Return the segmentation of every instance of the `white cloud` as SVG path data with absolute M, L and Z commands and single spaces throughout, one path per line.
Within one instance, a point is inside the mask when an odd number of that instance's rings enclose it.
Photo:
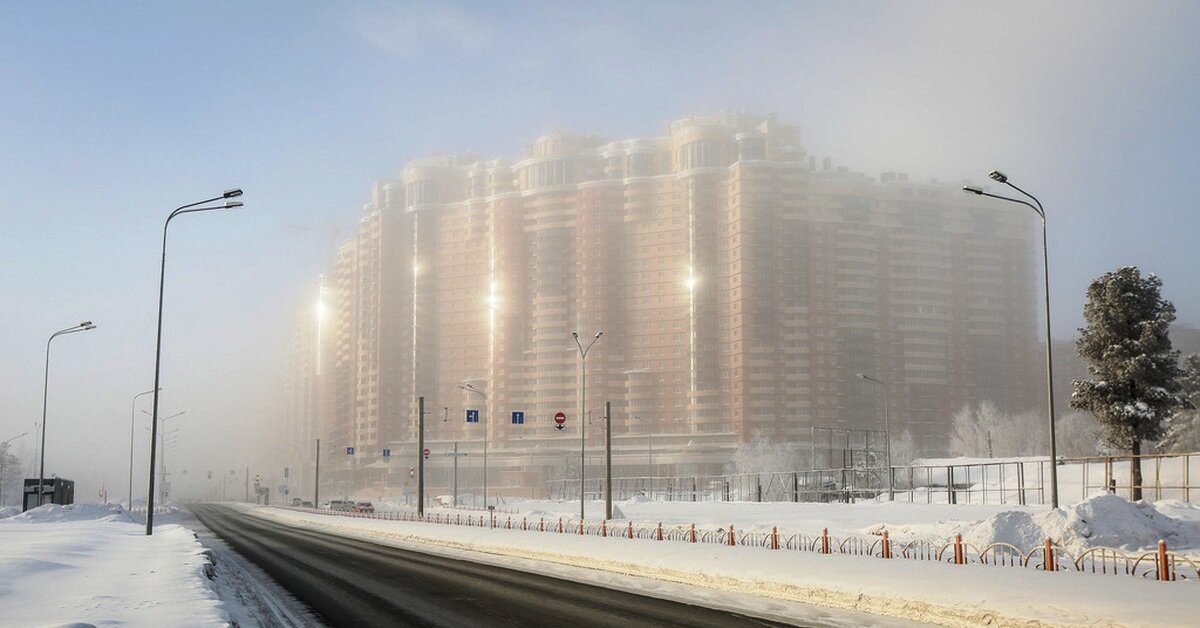
M 431 52 L 443 52 L 448 49 L 460 52 L 473 53 L 483 48 L 489 40 L 489 33 L 480 23 L 453 7 L 433 4 L 406 4 L 377 10 L 358 12 L 350 18 L 350 28 L 372 45 L 382 50 L 409 58 L 416 58 Z

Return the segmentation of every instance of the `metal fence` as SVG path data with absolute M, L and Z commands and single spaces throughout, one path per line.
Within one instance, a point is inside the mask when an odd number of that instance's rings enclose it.
M 768 550 L 850 555 L 883 559 L 930 561 L 952 564 L 1140 577 L 1155 580 L 1200 582 L 1200 565 L 1193 556 L 1168 551 L 1165 541 L 1159 541 L 1156 549 L 1129 553 L 1114 548 L 1092 547 L 1074 555 L 1047 537 L 1039 546 L 1022 548 L 1006 543 L 997 543 L 979 547 L 963 541 L 960 535 L 944 540 L 917 539 L 905 541 L 891 539 L 885 529 L 879 537 L 833 536 L 825 529 L 817 534 L 779 532 L 778 527 L 737 530 L 731 525 L 727 527 L 687 525 L 637 525 L 633 522 L 590 521 L 568 517 L 553 518 L 505 515 L 433 511 L 421 516 L 414 512 L 358 513 L 291 507 L 287 510 L 326 516 L 413 522 L 426 524 L 462 526 L 541 533 L 598 537 L 616 542 L 674 542 L 753 547 Z
M 677 477 L 626 477 L 613 479 L 613 499 L 623 500 L 638 496 L 664 501 L 849 502 L 889 495 L 897 501 L 952 504 L 1025 505 L 1050 503 L 1049 459 L 1022 459 L 952 464 L 893 466 L 889 472 L 882 468 L 861 468 Z M 1134 455 L 1059 458 L 1059 501 L 1082 500 L 1097 492 L 1111 491 L 1131 498 L 1135 490 L 1129 465 Z M 1200 504 L 1200 452 L 1187 453 L 1136 456 L 1142 462 L 1142 497 L 1152 500 L 1172 499 Z M 579 480 L 557 480 L 548 482 L 549 496 L 558 499 L 579 499 Z M 590 478 L 583 484 L 586 498 L 604 499 L 605 489 L 603 478 Z

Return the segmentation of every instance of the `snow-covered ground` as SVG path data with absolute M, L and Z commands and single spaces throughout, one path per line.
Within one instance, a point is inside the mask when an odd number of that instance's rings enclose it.
M 1033 622 L 1074 625 L 1194 626 L 1200 604 L 1197 582 L 1163 582 L 1127 576 L 1105 576 L 978 565 L 956 565 L 931 562 L 714 545 L 577 535 L 358 518 L 263 507 L 244 507 L 252 514 L 297 526 L 411 548 L 494 562 L 515 568 L 586 579 L 653 594 L 666 583 L 697 585 L 689 588 L 694 602 L 741 608 L 771 608 L 774 602 L 799 602 L 953 625 L 1029 625 Z M 837 529 L 863 529 L 885 520 L 909 519 L 911 525 L 939 525 L 937 510 L 921 515 L 910 505 L 886 504 L 870 507 L 807 504 L 816 511 L 775 511 L 773 515 L 790 515 L 786 523 L 800 525 L 838 520 Z M 657 521 L 669 504 L 622 502 L 621 508 Z M 691 512 L 725 524 L 735 521 L 733 510 Z M 539 507 L 557 523 L 558 507 L 539 503 Z M 761 525 L 760 510 L 742 514 L 743 520 Z M 1103 497 L 1092 502 L 1097 508 L 1118 507 Z M 708 504 L 702 506 L 743 509 L 749 504 Z M 762 508 L 782 508 L 784 504 L 764 504 Z M 674 588 L 672 595 L 689 595 Z
M 227 626 L 230 619 L 205 574 L 210 561 L 192 531 L 175 523 L 156 526 L 152 537 L 123 509 L 115 505 L 79 504 L 68 506 L 48 505 L 0 520 L 0 618 L 0 625 L 22 626 L 41 625 Z
M 1087 499 L 1053 512 L 1047 506 L 954 505 L 877 501 L 865 501 L 854 504 L 769 502 L 699 502 L 655 501 L 639 496 L 614 504 L 614 522 L 671 526 L 695 524 L 699 530 L 734 527 L 740 532 L 769 532 L 775 526 L 782 533 L 816 535 L 827 529 L 832 536 L 879 536 L 885 528 L 894 542 L 928 541 L 932 543 L 949 543 L 957 534 L 980 549 L 996 542 L 1008 543 L 1027 551 L 1040 546 L 1047 536 L 1074 556 L 1091 547 L 1109 547 L 1131 552 L 1154 550 L 1159 540 L 1166 540 L 1169 549 L 1200 557 L 1200 506 L 1169 499 L 1154 504 L 1132 503 L 1116 494 L 1098 493 Z M 556 524 L 559 518 L 569 521 L 579 519 L 579 501 L 534 500 L 518 498 L 506 500 L 501 520 L 510 516 Z M 590 500 L 585 506 L 589 522 L 603 518 L 604 503 Z M 378 510 L 412 512 L 412 507 L 403 507 L 403 500 L 376 502 Z M 439 508 L 428 508 L 427 513 L 451 513 L 479 516 L 479 511 Z

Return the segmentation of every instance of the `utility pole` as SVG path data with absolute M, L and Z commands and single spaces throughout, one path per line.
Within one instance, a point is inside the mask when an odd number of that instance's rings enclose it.
M 319 478 L 320 468 L 320 440 L 318 437 L 316 440 L 315 474 L 314 493 L 314 500 L 313 504 L 314 508 L 320 508 L 319 495 L 319 486 L 320 482 Z
M 605 520 L 612 519 L 612 441 L 611 418 L 611 402 L 605 401 L 606 450 L 606 495 L 605 497 L 606 511 Z
M 417 482 L 418 486 L 417 497 L 417 504 L 418 518 L 423 518 L 424 514 L 424 455 L 425 401 L 422 395 L 418 401 L 418 439 L 417 454 L 418 458 L 417 469 Z

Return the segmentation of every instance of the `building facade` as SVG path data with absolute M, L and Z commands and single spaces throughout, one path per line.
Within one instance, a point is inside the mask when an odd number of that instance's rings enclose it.
M 1020 211 L 961 193 L 955 185 L 913 182 L 899 172 L 871 178 L 806 154 L 797 128 L 767 116 L 720 114 L 673 121 L 664 137 L 617 141 L 558 132 L 539 137 L 513 161 L 441 156 L 410 162 L 396 181 L 378 184 L 353 237 L 342 245 L 325 281 L 322 348 L 330 373 L 322 373 L 323 416 L 313 419 L 334 457 L 323 468 L 338 469 L 352 486 L 403 487 L 416 458 L 417 398 L 425 397 L 426 440 L 434 451 L 431 480 L 441 482 L 449 461 L 438 457 L 453 446 L 476 457 L 464 459 L 461 487 L 478 485 L 484 438 L 491 452 L 489 483 L 501 492 L 537 494 L 545 480 L 578 477 L 581 418 L 588 449 L 599 454 L 604 435 L 603 407 L 609 401 L 619 475 L 687 475 L 719 472 L 735 447 L 754 439 L 807 444 L 814 428 L 882 429 L 883 395 L 856 372 L 887 382 L 893 435 L 909 430 L 921 451 L 944 453 L 951 416 L 963 403 L 988 399 L 1007 409 L 1024 410 L 1039 404 L 1035 222 Z M 572 332 L 588 339 L 605 332 L 586 357 L 587 405 L 580 411 L 581 363 Z M 568 415 L 567 429 L 557 431 L 551 417 L 560 410 Z M 466 408 L 483 412 L 479 424 L 464 421 Z M 514 410 L 526 413 L 523 426 L 510 423 Z

